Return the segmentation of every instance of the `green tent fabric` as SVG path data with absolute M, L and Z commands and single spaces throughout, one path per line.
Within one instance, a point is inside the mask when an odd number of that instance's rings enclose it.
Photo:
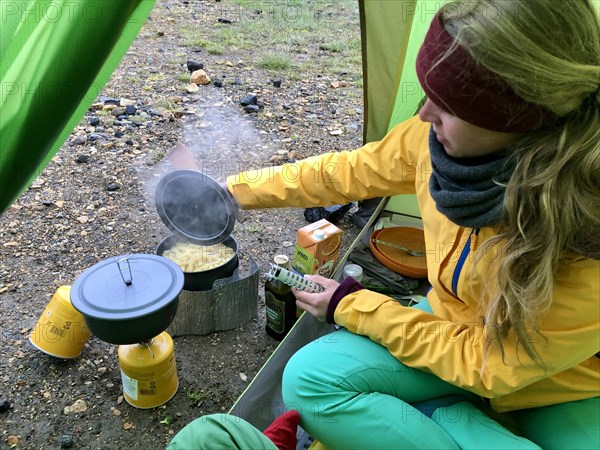
M 4 211 L 36 177 L 64 142 L 96 98 L 138 33 L 157 0 L 33 0 L 7 1 L 1 0 L 0 5 L 0 133 L 0 213 Z
M 436 0 L 367 0 L 360 1 L 361 29 L 363 56 L 364 98 L 365 108 L 364 131 L 364 141 L 369 142 L 381 139 L 392 126 L 413 116 L 425 94 L 419 84 L 415 68 L 416 56 L 433 17 L 444 1 Z

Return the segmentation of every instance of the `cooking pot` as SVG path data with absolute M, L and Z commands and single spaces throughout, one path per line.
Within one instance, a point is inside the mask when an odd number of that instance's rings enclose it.
M 231 259 L 219 266 L 209 270 L 193 272 L 184 272 L 184 284 L 183 289 L 189 291 L 204 291 L 212 289 L 215 280 L 232 276 L 238 265 L 237 243 L 233 237 L 230 236 L 221 243 L 234 250 L 234 255 Z M 171 235 L 163 240 L 158 246 L 156 250 L 157 255 L 163 255 L 165 251 L 170 249 L 177 243 L 182 242 L 181 238 L 175 235 Z
M 238 266 L 237 243 L 230 235 L 234 227 L 235 221 L 234 205 L 230 194 L 217 182 L 209 176 L 196 170 L 177 170 L 167 174 L 160 179 L 155 192 L 155 200 L 156 208 L 161 219 L 173 234 L 162 241 L 155 250 L 158 255 L 163 255 L 165 251 L 171 248 L 178 242 L 186 242 L 198 245 L 212 245 L 220 243 L 234 249 L 234 257 L 220 266 L 206 271 L 184 273 L 184 289 L 191 291 L 203 291 L 212 289 L 215 280 L 231 276 Z
M 165 175 L 160 179 L 155 191 L 155 204 L 158 213 L 165 226 L 182 240 L 199 245 L 210 245 L 222 242 L 231 235 L 235 222 L 235 214 L 233 201 L 229 193 L 217 182 L 209 176 L 201 172 L 192 170 L 176 170 Z
M 70 296 L 72 305 L 82 314 L 89 329 L 99 339 L 113 344 L 124 345 L 144 342 L 158 335 L 170 325 L 176 314 L 179 296 L 184 284 L 184 273 L 177 264 L 162 256 L 143 254 L 133 254 L 119 256 L 102 261 L 87 269 L 76 279 L 72 286 Z

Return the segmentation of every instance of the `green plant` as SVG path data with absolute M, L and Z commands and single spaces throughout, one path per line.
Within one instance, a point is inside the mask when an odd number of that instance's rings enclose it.
M 281 51 L 272 51 L 274 52 L 269 52 L 262 55 L 256 65 L 260 68 L 271 70 L 277 70 L 284 71 L 290 69 L 292 66 L 292 61 L 290 55 Z
M 210 390 L 204 391 L 197 391 L 193 389 L 189 389 L 187 393 L 188 398 L 193 405 L 194 406 L 200 406 L 204 400 L 211 396 L 214 393 Z
M 161 419 L 160 423 L 166 426 L 169 426 L 172 422 L 173 421 L 171 417 L 172 416 L 167 416 L 162 420 Z
M 243 229 L 244 231 L 250 233 L 256 233 L 261 232 L 263 231 L 263 227 L 259 224 L 248 224 L 243 227 Z

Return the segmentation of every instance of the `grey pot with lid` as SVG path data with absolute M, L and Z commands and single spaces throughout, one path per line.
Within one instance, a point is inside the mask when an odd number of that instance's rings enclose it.
M 109 343 L 121 345 L 133 344 L 147 341 L 163 332 L 172 322 L 176 313 L 180 294 L 184 284 L 184 274 L 179 266 L 166 258 L 150 254 L 132 254 L 113 257 L 100 262 L 86 269 L 73 283 L 70 295 L 72 305 L 82 314 L 89 329 L 98 338 Z

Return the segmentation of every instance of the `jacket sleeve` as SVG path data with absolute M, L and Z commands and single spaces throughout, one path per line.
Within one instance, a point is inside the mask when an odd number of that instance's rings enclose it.
M 486 357 L 484 371 L 484 343 L 489 337 L 487 328 L 478 323 L 457 323 L 417 309 L 404 307 L 389 297 L 366 290 L 357 291 L 343 298 L 334 312 L 334 321 L 354 333 L 366 336 L 389 349 L 394 356 L 406 365 L 432 373 L 448 382 L 484 397 L 495 398 L 517 391 L 535 382 L 567 370 L 590 358 L 600 349 L 600 262 L 584 259 L 574 263 L 557 275 L 554 303 L 538 324 L 539 333 L 532 327 L 528 327 L 528 335 L 543 360 L 545 367 L 541 367 L 531 360 L 511 333 L 504 342 L 504 359 L 493 345 Z
M 228 188 L 242 209 L 281 207 L 296 207 L 325 206 L 370 198 L 415 192 L 415 180 L 419 168 L 417 163 L 419 151 L 426 145 L 429 126 L 420 121 L 417 116 L 396 126 L 380 141 L 367 144 L 357 150 L 329 153 L 313 157 L 294 163 L 252 171 L 247 171 L 227 178 Z

